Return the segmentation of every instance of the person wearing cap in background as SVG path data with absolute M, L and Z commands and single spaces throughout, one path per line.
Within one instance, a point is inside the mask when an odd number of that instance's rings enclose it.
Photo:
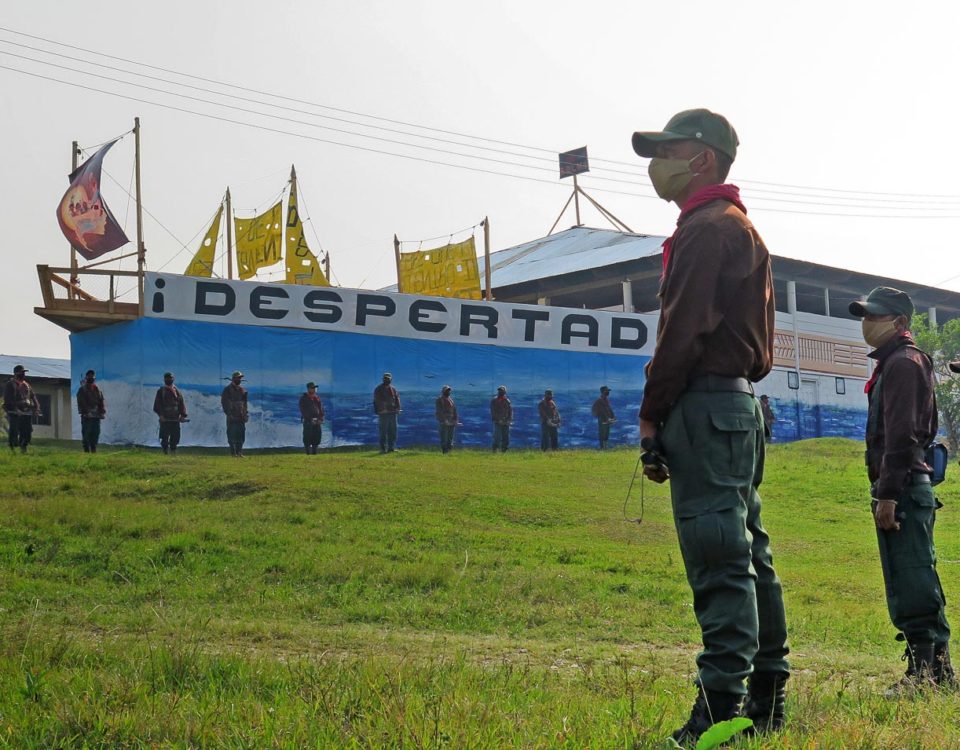
M 784 725 L 785 683 L 789 676 L 787 636 L 781 584 L 774 570 L 768 536 L 761 522 L 760 485 L 765 444 L 762 414 L 751 385 L 769 373 L 773 362 L 774 302 L 770 255 L 746 214 L 737 186 L 725 183 L 740 141 L 727 119 L 705 109 L 693 109 L 673 116 L 662 131 L 633 133 L 633 146 L 638 156 L 652 158 L 647 172 L 659 197 L 681 208 L 674 234 L 664 242 L 660 316 L 654 355 L 648 364 L 640 417 L 640 437 L 658 440 L 670 473 L 657 465 L 644 466 L 645 475 L 658 483 L 670 479 L 673 515 L 698 623 L 702 632 L 703 650 L 698 656 L 698 695 L 686 723 L 672 734 L 677 743 L 691 747 L 712 724 L 744 714 L 753 720 L 755 732 L 778 730 Z
M 374 411 L 378 417 L 380 453 L 394 452 L 396 448 L 397 434 L 397 423 L 398 415 L 401 410 L 401 404 L 399 395 L 392 383 L 392 373 L 385 372 L 382 379 L 382 383 L 376 387 L 373 393 L 373 401 Z
M 538 404 L 538 412 L 541 424 L 541 451 L 558 450 L 558 429 L 561 423 L 561 418 L 551 389 L 546 389 L 543 398 Z
M 505 385 L 500 385 L 497 390 L 497 395 L 490 401 L 490 409 L 494 432 L 492 448 L 494 452 L 499 451 L 505 452 L 508 448 L 510 428 L 513 418 L 512 402 L 507 397 L 507 390 Z
M 862 320 L 863 338 L 874 350 L 867 355 L 877 363 L 865 389 L 869 403 L 866 433 L 866 462 L 888 610 L 893 625 L 899 632 L 897 639 L 906 642 L 907 671 L 903 678 L 887 690 L 887 697 L 911 695 L 923 687 L 954 686 L 955 680 L 949 654 L 950 631 L 945 612 L 945 599 L 937 572 L 933 533 L 938 502 L 931 483 L 932 468 L 925 461 L 926 448 L 937 435 L 938 421 L 933 364 L 929 356 L 917 347 L 908 328 L 915 308 L 907 293 L 888 287 L 877 287 L 863 300 L 850 303 L 849 312 Z
M 322 437 L 322 426 L 325 416 L 324 409 L 320 398 L 316 391 L 317 385 L 313 382 L 307 382 L 306 387 L 306 392 L 301 395 L 299 401 L 299 408 L 303 425 L 303 442 L 306 454 L 315 456 Z
M 765 438 L 767 442 L 771 442 L 773 437 L 773 427 L 776 420 L 776 416 L 771 407 L 769 401 L 769 396 L 763 393 L 759 399 L 761 407 L 761 411 L 765 429 Z
M 32 437 L 33 418 L 41 415 L 40 403 L 26 377 L 27 369 L 22 365 L 15 365 L 13 372 L 14 376 L 5 385 L 3 395 L 4 406 L 8 419 L 8 438 L 10 449 L 14 450 L 19 446 L 22 453 L 26 453 Z
M 605 385 L 600 388 L 600 397 L 596 399 L 592 406 L 592 413 L 598 422 L 598 426 L 599 448 L 602 450 L 606 449 L 608 444 L 611 424 L 616 421 L 614 413 L 609 401 L 610 388 Z
M 155 397 L 153 409 L 159 420 L 159 437 L 162 450 L 164 454 L 175 454 L 181 438 L 181 424 L 189 420 L 183 397 L 180 391 L 174 384 L 174 374 L 166 371 L 163 376 L 164 385 L 159 388 Z
M 82 444 L 84 452 L 96 452 L 101 430 L 101 420 L 105 418 L 106 410 L 105 400 L 102 392 L 96 382 L 96 372 L 91 369 L 85 372 L 85 377 L 76 394 L 77 407 L 81 420 L 81 426 Z
M 243 457 L 242 449 L 245 441 L 245 425 L 249 419 L 248 398 L 247 390 L 241 385 L 244 378 L 243 373 L 239 371 L 234 371 L 231 376 L 231 381 L 224 389 L 221 396 L 221 404 L 226 417 L 227 438 L 232 457 Z
M 438 423 L 441 449 L 443 454 L 449 453 L 452 449 L 455 429 L 458 421 L 458 415 L 456 406 L 451 396 L 452 388 L 445 384 L 441 391 L 441 395 L 435 401 L 435 417 Z

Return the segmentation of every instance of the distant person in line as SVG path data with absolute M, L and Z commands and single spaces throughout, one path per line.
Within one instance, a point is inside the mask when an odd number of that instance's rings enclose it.
M 181 424 L 189 420 L 183 397 L 180 391 L 174 384 L 175 379 L 173 373 L 167 371 L 163 376 L 164 385 L 159 388 L 155 397 L 153 408 L 159 419 L 159 437 L 162 450 L 164 454 L 175 454 L 181 438 Z
M 543 398 L 538 404 L 538 412 L 541 423 L 541 451 L 558 450 L 558 429 L 561 423 L 561 417 L 551 389 L 546 389 Z
M 509 446 L 510 426 L 513 420 L 513 413 L 511 401 L 507 397 L 507 388 L 502 384 L 497 390 L 497 395 L 490 401 L 490 411 L 494 428 L 492 448 L 494 452 L 499 451 L 506 452 Z
M 221 405 L 226 417 L 227 438 L 232 457 L 243 458 L 242 450 L 245 440 L 245 426 L 249 419 L 248 398 L 247 390 L 241 385 L 244 378 L 243 373 L 239 371 L 234 371 L 231 376 L 231 381 L 224 389 L 221 396 Z
M 105 400 L 102 392 L 96 383 L 96 372 L 91 369 L 85 372 L 85 377 L 76 394 L 77 407 L 81 420 L 81 430 L 83 451 L 92 453 L 97 451 L 101 428 L 101 420 L 105 418 L 106 410 Z
M 378 418 L 379 440 L 381 454 L 395 451 L 397 438 L 397 423 L 398 415 L 401 410 L 401 404 L 399 395 L 392 383 L 392 374 L 385 371 L 381 384 L 376 387 L 373 393 L 373 401 L 374 411 Z
M 322 427 L 325 417 L 323 405 L 317 392 L 317 386 L 313 381 L 306 383 L 306 392 L 301 395 L 299 401 L 299 408 L 303 425 L 303 443 L 306 455 L 315 455 L 322 438 Z
M 452 450 L 455 430 L 458 420 L 457 406 L 451 396 L 452 388 L 445 384 L 441 391 L 441 395 L 435 401 L 435 417 L 438 423 L 441 450 L 444 455 Z
M 599 448 L 604 451 L 608 446 L 611 424 L 616 421 L 612 407 L 609 401 L 610 388 L 605 385 L 600 388 L 600 397 L 596 399 L 592 406 L 592 413 L 598 422 L 598 428 Z
M 866 431 L 866 461 L 889 616 L 898 632 L 897 640 L 906 641 L 906 675 L 886 691 L 889 698 L 915 694 L 919 689 L 938 686 L 953 687 L 956 683 L 949 655 L 950 630 L 945 613 L 945 599 L 937 572 L 933 534 L 938 504 L 931 482 L 932 467 L 925 462 L 926 447 L 937 437 L 938 425 L 934 368 L 930 356 L 917 347 L 908 329 L 915 308 L 908 294 L 890 287 L 877 287 L 865 299 L 849 304 L 850 313 L 862 319 L 863 340 L 874 349 L 868 354 L 877 364 L 867 384 L 868 412 Z
M 661 131 L 633 133 L 633 147 L 639 156 L 650 159 L 648 171 L 657 196 L 681 209 L 674 234 L 663 243 L 663 272 L 660 287 L 661 308 L 654 354 L 647 366 L 639 426 L 641 439 L 658 440 L 669 471 L 654 464 L 645 465 L 644 474 L 654 482 L 669 481 L 675 527 L 704 647 L 698 658 L 697 696 L 686 723 L 672 734 L 675 742 L 690 748 L 715 724 L 744 713 L 758 732 L 778 731 L 785 724 L 785 684 L 789 677 L 787 632 L 781 584 L 774 569 L 768 536 L 761 522 L 760 487 L 765 446 L 762 414 L 752 386 L 772 370 L 775 320 L 774 292 L 769 251 L 748 217 L 737 187 L 725 181 L 737 154 L 738 137 L 727 119 L 703 108 L 676 113 Z
M 5 384 L 3 397 L 4 405 L 8 420 L 8 439 L 11 452 L 19 446 L 22 453 L 26 453 L 32 438 L 33 418 L 41 416 L 40 405 L 32 387 L 26 379 L 25 375 L 27 371 L 23 365 L 16 365 L 13 370 L 14 376 Z
M 776 421 L 776 416 L 770 405 L 768 395 L 764 394 L 759 397 L 760 402 L 765 432 L 765 438 L 766 442 L 771 442 L 773 438 L 773 427 Z

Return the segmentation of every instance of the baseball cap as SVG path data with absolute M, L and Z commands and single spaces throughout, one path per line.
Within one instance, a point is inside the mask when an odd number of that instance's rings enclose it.
M 505 385 L 499 385 L 497 389 L 498 392 L 504 392 L 504 394 L 507 390 Z
M 175 375 L 171 372 L 166 372 L 162 375 L 164 379 L 169 378 L 173 379 Z
M 662 131 L 635 132 L 632 138 L 633 148 L 638 155 L 649 158 L 655 156 L 658 145 L 667 142 L 690 140 L 700 141 L 724 153 L 734 160 L 739 142 L 736 132 L 725 117 L 702 108 L 683 111 L 673 116 L 668 122 Z
M 383 378 L 386 379 L 392 379 L 392 374 L 389 372 L 384 372 L 383 374 Z
M 605 385 L 600 387 L 600 391 L 601 393 L 606 392 L 610 392 L 610 388 L 607 386 Z
M 231 379 L 235 379 L 239 377 L 239 378 L 243 379 L 244 375 L 241 371 L 234 371 L 231 376 Z
M 306 388 L 315 388 L 317 387 L 315 383 L 311 381 L 306 384 Z
M 23 365 L 17 364 L 19 365 L 14 366 L 13 371 L 15 373 L 22 372 L 26 372 L 28 371 Z
M 914 306 L 908 294 L 900 290 L 889 287 L 877 287 L 870 292 L 865 300 L 851 302 L 848 309 L 851 314 L 861 318 L 867 315 L 902 315 L 911 318 L 914 312 Z

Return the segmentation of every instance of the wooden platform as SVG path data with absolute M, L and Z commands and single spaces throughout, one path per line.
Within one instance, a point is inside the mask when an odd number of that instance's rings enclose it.
M 116 277 L 139 277 L 138 272 L 103 269 L 87 269 L 81 270 L 37 265 L 44 305 L 33 309 L 36 314 L 71 332 L 77 332 L 137 319 L 142 315 L 140 303 L 120 302 L 114 298 Z M 106 300 L 98 299 L 80 287 L 76 280 L 81 275 L 109 276 L 109 294 Z

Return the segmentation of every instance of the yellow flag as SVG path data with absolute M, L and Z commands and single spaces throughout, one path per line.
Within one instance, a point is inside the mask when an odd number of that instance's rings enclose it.
M 278 203 L 266 212 L 251 219 L 235 219 L 238 272 L 239 279 L 247 279 L 253 277 L 258 269 L 270 266 L 281 261 L 282 230 L 282 201 Z
M 308 247 L 304 236 L 303 225 L 298 212 L 295 181 L 291 187 L 288 205 L 286 227 L 287 231 L 285 256 L 286 284 L 325 286 L 330 286 L 329 282 L 321 269 L 318 259 Z
M 434 249 L 401 254 L 399 274 L 400 287 L 404 293 L 471 299 L 481 299 L 480 282 L 474 237 L 466 241 Z
M 212 277 L 215 254 L 223 208 L 222 204 L 202 243 L 185 272 L 186 276 Z

